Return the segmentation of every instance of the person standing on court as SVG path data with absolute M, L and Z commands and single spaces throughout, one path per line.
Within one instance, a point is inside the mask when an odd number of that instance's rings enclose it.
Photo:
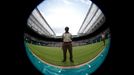
M 66 60 L 66 56 L 67 52 L 68 49 L 70 56 L 70 61 L 73 62 L 73 58 L 72 47 L 72 35 L 73 34 L 69 33 L 69 27 L 65 27 L 65 33 L 63 33 L 62 37 L 63 41 L 62 45 L 63 53 L 63 62 L 67 61 Z
M 105 46 L 105 32 L 101 32 L 103 33 L 101 35 L 104 46 Z

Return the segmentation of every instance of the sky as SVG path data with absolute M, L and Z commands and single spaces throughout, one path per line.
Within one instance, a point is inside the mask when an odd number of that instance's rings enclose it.
M 43 15 L 47 22 L 54 31 L 56 34 L 56 36 L 60 36 L 65 32 L 64 29 L 67 25 L 69 28 L 69 32 L 73 35 L 77 35 L 79 29 L 82 24 L 83 21 L 91 4 L 91 1 L 87 0 L 46 0 L 44 1 L 36 7 L 40 10 L 40 11 L 42 15 Z

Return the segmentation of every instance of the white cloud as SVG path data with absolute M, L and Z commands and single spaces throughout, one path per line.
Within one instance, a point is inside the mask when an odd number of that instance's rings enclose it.
M 91 1 L 89 0 L 80 0 L 82 3 L 87 4 L 89 5 Z
M 66 4 L 72 4 L 71 0 L 61 0 Z

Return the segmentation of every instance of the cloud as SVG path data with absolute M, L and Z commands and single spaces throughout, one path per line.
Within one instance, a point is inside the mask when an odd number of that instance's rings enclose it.
M 82 3 L 87 4 L 89 5 L 91 1 L 89 0 L 80 0 Z
M 89 0 L 63 0 L 63 3 L 67 4 L 71 4 L 75 2 L 79 2 L 89 5 L 91 1 Z
M 64 0 L 62 1 L 66 4 L 72 4 L 71 0 Z

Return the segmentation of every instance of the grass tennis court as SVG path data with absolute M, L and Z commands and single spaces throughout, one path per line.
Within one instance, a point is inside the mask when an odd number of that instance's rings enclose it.
M 63 58 L 63 53 L 61 48 L 59 47 L 50 47 L 35 45 L 27 43 L 26 44 L 30 49 L 32 52 L 33 53 L 37 56 L 42 60 L 50 64 L 52 64 L 58 66 L 72 66 L 79 65 L 85 63 L 89 61 L 99 54 L 103 49 L 104 48 L 103 43 L 102 41 L 97 43 L 91 44 L 80 46 L 73 47 L 73 57 L 74 63 L 71 63 L 69 60 L 69 54 L 67 51 L 67 60 L 66 62 L 62 62 Z M 107 45 L 107 41 L 106 39 L 106 43 Z

